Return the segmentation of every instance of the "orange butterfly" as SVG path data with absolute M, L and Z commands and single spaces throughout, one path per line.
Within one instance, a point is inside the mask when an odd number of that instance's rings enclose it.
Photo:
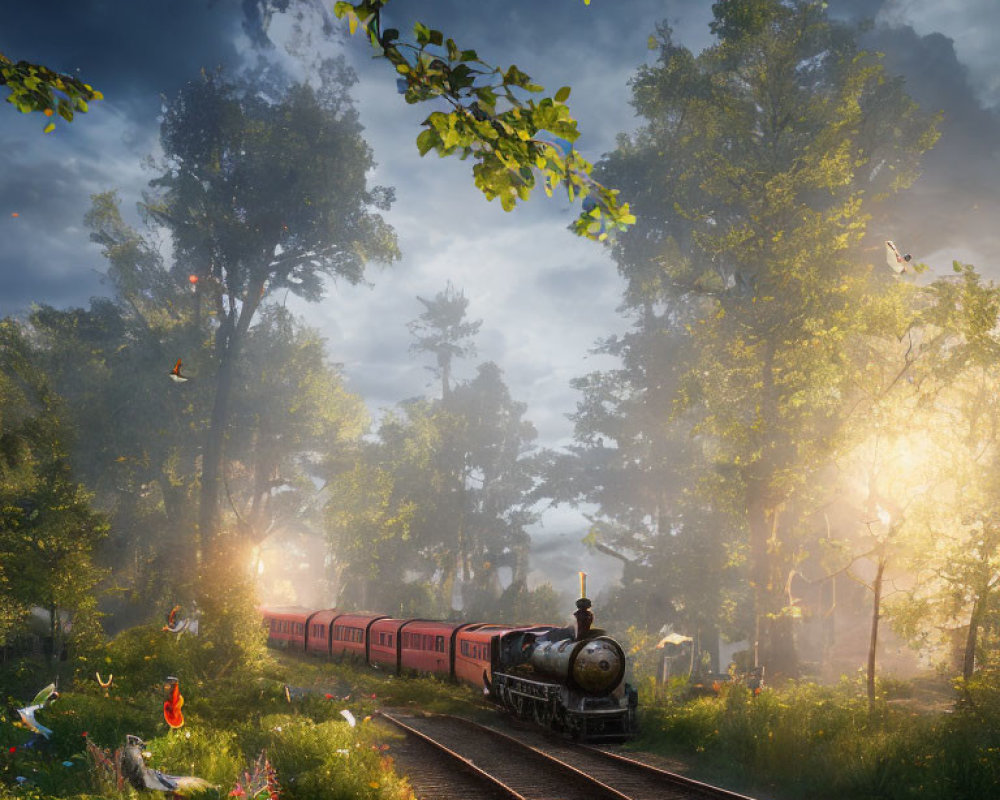
M 181 373 L 182 360 L 178 359 L 174 367 L 170 372 L 169 375 L 172 381 L 180 383 L 189 381 L 189 379 Z

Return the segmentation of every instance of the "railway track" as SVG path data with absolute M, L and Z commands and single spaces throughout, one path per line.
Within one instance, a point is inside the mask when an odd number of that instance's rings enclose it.
M 445 715 L 404 716 L 382 713 L 381 717 L 403 730 L 435 757 L 425 760 L 419 756 L 411 760 L 400 746 L 395 747 L 397 764 L 408 776 L 420 800 L 448 800 L 478 796 L 513 798 L 530 800 L 751 800 L 745 796 L 704 784 L 599 748 L 534 738 L 533 744 L 463 718 Z M 436 775 L 439 764 L 450 768 L 453 774 L 457 765 L 465 780 L 477 782 L 482 795 L 472 795 L 458 787 L 445 786 Z

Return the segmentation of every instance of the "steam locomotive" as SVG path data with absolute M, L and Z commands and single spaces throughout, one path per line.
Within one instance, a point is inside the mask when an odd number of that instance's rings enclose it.
M 582 742 L 624 741 L 635 734 L 638 692 L 625 681 L 626 658 L 620 643 L 591 627 L 590 601 L 583 597 L 578 603 L 576 628 L 549 626 L 525 626 L 394 618 L 383 615 L 297 607 L 261 608 L 269 645 L 327 658 L 355 657 L 374 667 L 402 674 L 411 672 L 436 674 L 483 688 L 488 698 L 520 717 L 534 719 L 538 724 Z

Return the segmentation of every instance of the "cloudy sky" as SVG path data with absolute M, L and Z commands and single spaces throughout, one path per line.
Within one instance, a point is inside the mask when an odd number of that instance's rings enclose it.
M 371 183 L 395 186 L 397 201 L 386 217 L 397 231 L 404 258 L 390 269 L 371 269 L 369 286 L 330 285 L 323 303 L 287 303 L 327 337 L 330 359 L 343 364 L 350 387 L 364 397 L 373 415 L 404 398 L 430 391 L 431 375 L 407 352 L 411 340 L 405 324 L 423 310 L 416 296 L 431 297 L 450 281 L 470 299 L 469 316 L 482 321 L 477 354 L 463 369 L 466 376 L 480 360 L 500 364 L 514 398 L 526 402 L 542 446 L 566 445 L 573 435 L 567 418 L 578 400 L 568 381 L 611 362 L 587 353 L 597 339 L 626 329 L 628 322 L 616 314 L 622 283 L 602 246 L 577 239 L 565 229 L 575 214 L 565 199 L 536 198 L 509 214 L 485 200 L 472 184 L 471 162 L 419 156 L 413 142 L 429 109 L 407 106 L 396 92 L 394 75 L 384 62 L 372 59 L 365 39 L 319 35 L 319 0 L 302 0 L 316 29 L 311 43 L 325 53 L 343 53 L 360 77 L 353 93 L 378 164 Z M 41 118 L 7 109 L 0 118 L 0 316 L 23 314 L 33 302 L 70 307 L 101 293 L 102 259 L 81 224 L 92 193 L 115 188 L 130 219 L 151 176 L 142 159 L 157 152 L 159 97 L 171 94 L 206 66 L 239 70 L 260 53 L 245 24 L 254 0 L 31 0 L 4 10 L 0 52 L 79 74 L 107 97 L 69 125 L 43 136 Z M 1000 229 L 993 224 L 1000 210 L 997 107 L 1000 102 L 1000 4 L 993 0 L 830 0 L 831 14 L 842 17 L 872 16 L 876 23 L 867 39 L 925 108 L 944 111 L 943 138 L 895 219 L 874 222 L 920 259 L 944 270 L 953 258 L 972 261 L 991 277 L 1000 278 Z M 569 105 L 583 133 L 575 146 L 593 161 L 614 148 L 616 135 L 639 125 L 629 104 L 628 80 L 638 66 L 654 57 L 645 45 L 657 22 L 668 21 L 678 41 L 696 52 L 709 44 L 710 0 L 546 0 L 392 0 L 384 14 L 385 24 L 407 32 L 418 19 L 441 30 L 491 64 L 516 64 L 552 92 L 563 84 L 573 87 Z M 585 533 L 586 523 L 576 512 L 549 512 L 536 538 L 566 541 L 579 561 L 570 567 L 594 569 L 609 561 L 572 546 Z M 269 56 L 294 71 L 303 67 L 284 47 L 291 40 L 292 17 L 271 19 Z

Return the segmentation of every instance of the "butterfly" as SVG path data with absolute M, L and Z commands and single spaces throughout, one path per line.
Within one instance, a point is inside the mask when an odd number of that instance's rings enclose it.
M 181 374 L 182 359 L 178 359 L 173 369 L 168 373 L 172 381 L 179 383 L 186 382 L 190 379 L 189 378 Z

